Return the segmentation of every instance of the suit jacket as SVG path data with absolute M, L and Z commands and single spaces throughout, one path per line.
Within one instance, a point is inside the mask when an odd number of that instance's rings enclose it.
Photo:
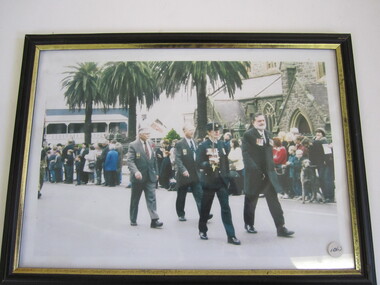
M 211 140 L 208 139 L 200 145 L 198 149 L 197 156 L 197 162 L 198 166 L 201 170 L 201 182 L 203 187 L 208 188 L 219 188 L 224 186 L 228 188 L 229 180 L 229 164 L 227 154 L 222 141 L 219 141 L 213 145 Z M 212 149 L 213 147 L 218 150 L 219 158 L 219 167 L 213 170 L 208 157 L 207 153 L 207 149 Z
M 242 149 L 244 166 L 246 175 L 244 177 L 244 189 L 246 195 L 256 195 L 262 192 L 264 186 L 261 182 L 263 181 L 263 175 L 268 176 L 271 183 L 278 193 L 283 191 L 282 190 L 275 172 L 275 167 L 273 159 L 273 137 L 271 133 L 266 130 L 264 132 L 266 142 L 264 143 L 263 137 L 260 134 L 256 128 L 252 128 L 244 133 L 242 141 Z
M 198 167 L 195 159 L 194 158 L 194 154 L 188 144 L 186 139 L 184 138 L 178 142 L 175 147 L 175 162 L 177 169 L 177 175 L 176 179 L 177 179 L 178 186 L 182 186 L 191 183 L 195 183 L 200 181 L 200 175 Z M 188 177 L 183 176 L 184 171 L 188 171 L 190 176 Z
M 150 182 L 155 183 L 157 180 L 158 171 L 157 166 L 156 156 L 153 148 L 151 143 L 148 140 L 147 143 L 149 148 L 150 146 L 151 154 L 149 159 L 147 156 L 143 145 L 139 139 L 138 139 L 130 143 L 128 148 L 127 163 L 130 173 L 130 179 L 132 183 L 137 183 L 135 182 L 141 183 Z M 135 177 L 135 173 L 139 171 L 142 175 L 142 180 L 137 180 Z

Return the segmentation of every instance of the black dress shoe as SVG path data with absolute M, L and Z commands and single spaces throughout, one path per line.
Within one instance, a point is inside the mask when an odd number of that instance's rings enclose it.
M 241 244 L 240 240 L 235 237 L 228 237 L 228 243 L 234 244 L 235 245 L 239 245 Z
M 137 223 L 135 222 L 131 222 L 130 225 L 133 226 L 137 226 Z
M 158 221 L 158 219 L 156 220 L 152 220 L 151 224 L 151 228 L 159 228 L 163 226 L 163 223 Z
M 180 216 L 179 219 L 179 221 L 183 221 L 181 222 L 186 221 L 188 220 L 184 217 L 184 216 Z
M 199 232 L 199 235 L 202 240 L 208 240 L 208 237 L 206 232 Z
M 256 234 L 257 232 L 253 225 L 245 225 L 245 228 L 248 233 Z
M 213 218 L 213 214 L 209 214 L 208 219 L 209 220 Z
M 292 236 L 295 232 L 294 231 L 290 231 L 285 227 L 279 227 L 277 230 L 277 236 L 282 237 L 288 237 Z

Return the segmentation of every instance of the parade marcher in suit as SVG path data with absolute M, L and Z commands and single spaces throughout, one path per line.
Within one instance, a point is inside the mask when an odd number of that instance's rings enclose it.
M 277 235 L 283 237 L 291 236 L 295 233 L 289 230 L 284 226 L 285 224 L 282 208 L 276 193 L 282 191 L 276 175 L 272 152 L 273 146 L 272 134 L 266 130 L 266 124 L 264 114 L 258 113 L 254 115 L 252 123 L 253 127 L 244 133 L 242 141 L 242 145 L 243 159 L 246 173 L 244 187 L 245 192 L 244 211 L 244 216 L 245 228 L 248 233 L 257 233 L 254 227 L 255 215 L 255 211 L 260 193 L 264 193 L 271 214 L 274 220 L 275 225 L 277 229 Z
M 139 131 L 138 138 L 133 142 L 129 144 L 127 162 L 130 173 L 130 178 L 132 186 L 131 192 L 130 213 L 130 221 L 132 226 L 136 226 L 137 222 L 138 206 L 142 192 L 144 191 L 148 211 L 151 218 L 151 228 L 159 228 L 163 226 L 163 223 L 159 221 L 159 217 L 156 211 L 156 195 L 155 193 L 156 189 L 155 185 L 158 178 L 158 174 L 156 156 L 153 148 L 150 142 L 148 141 L 150 133 L 147 128 L 140 128 Z
M 175 162 L 177 169 L 177 173 L 176 177 L 178 189 L 177 192 L 176 207 L 176 211 L 180 221 L 186 221 L 184 207 L 185 209 L 185 202 L 188 189 L 192 191 L 199 214 L 201 209 L 202 189 L 200 182 L 200 175 L 198 167 L 196 163 L 196 155 L 197 147 L 193 138 L 195 129 L 193 125 L 184 125 L 183 130 L 185 137 L 175 145 Z M 212 218 L 211 214 L 209 218 Z
M 207 230 L 208 232 L 207 224 L 211 207 L 216 193 L 220 204 L 222 220 L 227 234 L 227 242 L 236 245 L 240 245 L 240 240 L 236 239 L 229 202 L 228 184 L 229 182 L 229 164 L 227 155 L 222 141 L 218 140 L 220 135 L 219 130 L 220 126 L 216 122 L 207 124 L 208 139 L 200 145 L 197 154 L 197 163 L 201 171 L 201 182 L 203 189 L 203 193 L 199 223 L 199 235 L 202 240 L 207 240 Z

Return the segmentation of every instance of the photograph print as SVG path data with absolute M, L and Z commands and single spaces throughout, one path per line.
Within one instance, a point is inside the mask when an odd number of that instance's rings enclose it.
M 298 273 L 355 270 L 357 249 L 351 215 L 352 207 L 349 187 L 337 61 L 335 50 L 256 48 L 246 49 L 116 48 L 89 48 L 80 49 L 42 49 L 36 62 L 29 150 L 23 195 L 23 205 L 15 256 L 16 269 L 20 272 L 70 272 L 117 270 L 122 274 L 169 274 L 174 271 L 181 274 L 251 274 L 255 271 Z

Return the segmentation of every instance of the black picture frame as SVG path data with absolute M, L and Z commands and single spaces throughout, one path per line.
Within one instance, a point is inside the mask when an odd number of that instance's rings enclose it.
M 131 34 L 73 34 L 51 35 L 26 35 L 22 65 L 14 134 L 6 207 L 0 270 L 2 283 L 7 284 L 153 284 L 159 283 L 176 284 L 320 284 L 376 284 L 373 248 L 365 168 L 361 135 L 360 122 L 351 38 L 350 34 L 306 34 L 240 33 L 133 33 Z M 356 260 L 356 269 L 347 271 L 343 270 L 320 271 L 314 270 L 310 272 L 282 271 L 269 270 L 232 272 L 227 270 L 214 272 L 202 271 L 176 271 L 154 272 L 149 270 L 142 272 L 132 272 L 84 270 L 72 272 L 68 269 L 55 271 L 39 270 L 19 271 L 15 262 L 19 248 L 18 237 L 20 226 L 20 214 L 24 205 L 23 197 L 26 171 L 25 153 L 28 149 L 28 138 L 33 118 L 30 114 L 31 105 L 34 103 L 32 94 L 36 83 L 36 55 L 41 48 L 50 47 L 59 49 L 64 46 L 76 46 L 97 45 L 105 48 L 109 45 L 131 45 L 136 47 L 150 45 L 154 48 L 162 46 L 180 48 L 222 48 L 238 46 L 248 48 L 252 45 L 259 45 L 263 48 L 280 48 L 287 49 L 298 48 L 317 49 L 326 46 L 334 46 L 337 51 L 337 59 L 341 72 L 340 92 L 343 116 L 343 129 L 346 144 L 348 176 L 351 184 L 351 198 L 352 222 L 358 236 L 354 238 L 359 253 Z

